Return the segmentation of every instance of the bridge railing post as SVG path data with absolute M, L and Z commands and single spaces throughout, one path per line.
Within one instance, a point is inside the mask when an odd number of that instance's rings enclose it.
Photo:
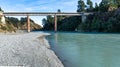
M 57 15 L 55 13 L 54 18 L 54 31 L 57 32 Z
M 30 22 L 29 15 L 27 15 L 27 32 L 30 32 Z

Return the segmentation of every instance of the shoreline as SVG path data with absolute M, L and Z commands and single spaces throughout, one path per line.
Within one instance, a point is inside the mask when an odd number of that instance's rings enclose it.
M 40 32 L 30 32 L 32 33 L 19 34 L 15 34 L 11 35 L 7 34 L 0 34 L 0 53 L 1 51 L 0 55 L 1 53 L 0 57 L 1 61 L 0 59 L 0 66 L 26 66 L 30 67 L 28 66 L 33 67 L 64 67 L 63 65 L 56 55 L 54 51 L 50 49 L 50 45 L 45 37 L 46 36 L 51 34 Z

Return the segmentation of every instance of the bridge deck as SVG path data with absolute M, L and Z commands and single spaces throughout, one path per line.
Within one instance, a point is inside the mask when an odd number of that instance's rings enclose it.
M 60 12 L 62 13 L 54 12 L 4 12 L 3 14 L 6 16 L 28 16 L 26 15 L 33 16 L 44 16 L 53 15 L 66 16 L 64 15 L 71 16 L 75 16 L 88 15 L 93 13 L 74 13 L 70 12 L 72 13 L 68 12 L 70 13 L 66 12 Z

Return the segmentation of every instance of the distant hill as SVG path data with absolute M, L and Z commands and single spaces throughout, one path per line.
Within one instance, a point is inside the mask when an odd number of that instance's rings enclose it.
M 0 20 L 0 32 L 16 32 L 18 30 L 27 30 L 27 18 L 25 17 L 26 18 L 21 18 L 19 21 L 18 18 L 10 17 L 5 17 L 5 24 L 3 24 Z M 30 18 L 31 26 L 31 30 L 38 30 L 42 28 L 41 26 L 37 24 L 31 19 Z
M 20 20 L 18 18 L 12 17 L 7 17 L 3 16 L 3 12 L 4 12 L 0 7 L 0 32 L 16 32 L 18 30 L 27 30 L 27 18 L 25 17 L 23 18 L 22 16 Z M 41 26 L 36 23 L 31 19 L 30 20 L 31 31 L 34 30 L 39 30 L 43 27 Z
M 26 17 L 24 18 L 22 17 L 19 21 L 17 18 L 11 17 L 7 17 L 7 20 L 17 28 L 15 29 L 22 30 L 26 30 L 27 28 L 27 18 Z M 30 22 L 31 30 L 37 30 L 42 28 L 43 27 L 37 24 L 31 19 L 30 18 Z

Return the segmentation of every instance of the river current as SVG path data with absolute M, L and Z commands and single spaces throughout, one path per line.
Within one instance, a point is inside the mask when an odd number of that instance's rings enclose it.
M 66 67 L 120 67 L 120 34 L 112 34 L 100 33 L 102 34 L 94 33 L 53 33 L 55 34 L 51 33 L 53 34 L 47 37 L 47 38 L 49 41 L 51 45 L 52 50 L 54 50 L 56 54 L 60 59 L 65 66 Z

